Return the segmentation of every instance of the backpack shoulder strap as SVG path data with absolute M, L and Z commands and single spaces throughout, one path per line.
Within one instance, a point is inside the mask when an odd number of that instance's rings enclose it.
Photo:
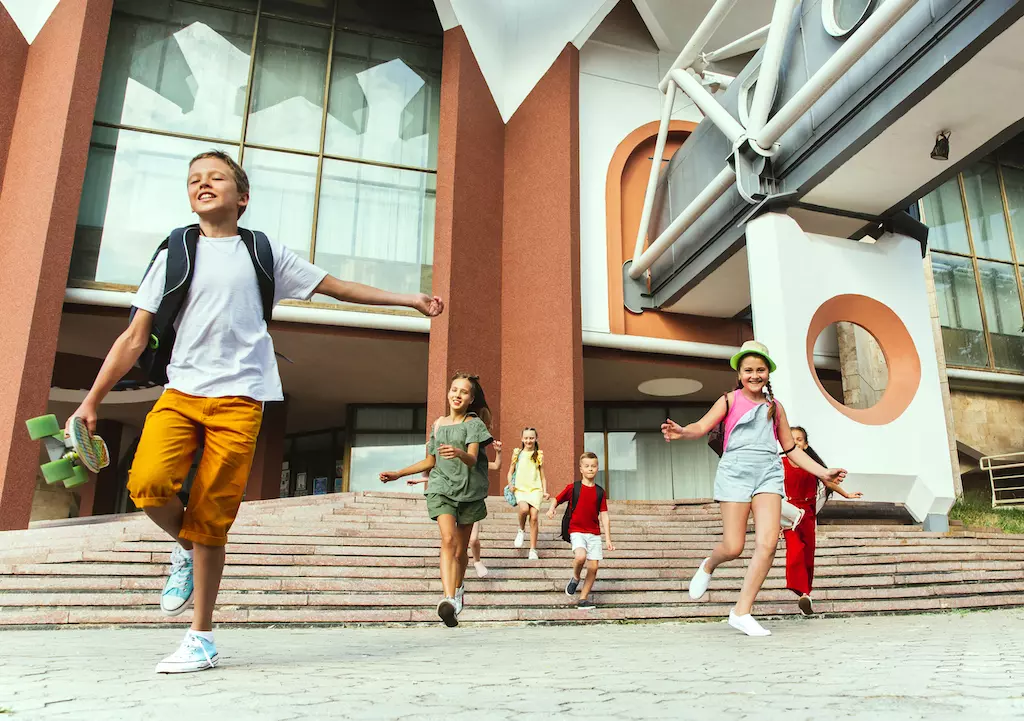
M 198 224 L 174 229 L 165 241 L 167 252 L 164 291 L 154 322 L 154 328 L 163 329 L 173 324 L 180 311 L 191 284 L 194 273 L 197 245 L 200 232 Z
M 574 481 L 569 510 L 570 515 L 572 514 L 578 502 L 581 491 L 582 482 L 578 480 Z
M 269 323 L 273 310 L 275 291 L 274 264 L 273 251 L 268 238 L 263 232 L 239 228 L 239 232 L 253 264 L 258 284 L 263 307 L 264 320 Z
M 595 483 L 596 488 L 597 490 L 596 494 L 597 498 L 597 506 L 598 512 L 600 515 L 602 504 L 604 500 L 605 492 L 602 486 Z

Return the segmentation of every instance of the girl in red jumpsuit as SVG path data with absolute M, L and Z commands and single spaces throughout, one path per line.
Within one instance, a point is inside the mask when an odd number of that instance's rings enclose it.
M 819 478 L 800 468 L 784 456 L 783 461 L 785 476 L 784 482 L 787 501 L 805 510 L 805 515 L 796 529 L 785 531 L 786 561 L 786 587 L 799 596 L 798 605 L 803 615 L 811 615 L 813 610 L 810 594 L 812 588 L 815 550 L 816 516 Z M 825 466 L 819 456 L 808 446 L 806 429 L 798 426 L 792 426 L 793 442 L 819 464 Z M 826 486 L 828 496 L 834 491 L 847 498 L 862 498 L 861 492 L 848 493 L 838 483 L 830 481 L 820 481 Z

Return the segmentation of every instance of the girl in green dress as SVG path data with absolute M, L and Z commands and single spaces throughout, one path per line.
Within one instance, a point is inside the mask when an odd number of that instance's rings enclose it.
M 380 474 L 380 481 L 387 482 L 429 470 L 426 498 L 429 517 L 437 522 L 441 538 L 440 573 L 444 596 L 437 606 L 438 615 L 448 627 L 458 625 L 458 615 L 463 606 L 464 578 L 469 556 L 468 551 L 473 525 L 487 516 L 486 499 L 488 490 L 486 446 L 493 441 L 487 427 L 490 414 L 478 376 L 460 372 L 453 376 L 447 395 L 450 412 L 434 421 L 424 460 L 398 471 L 387 471 Z

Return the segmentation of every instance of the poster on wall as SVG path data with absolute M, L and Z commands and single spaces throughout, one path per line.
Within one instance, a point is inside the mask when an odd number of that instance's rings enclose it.
M 334 492 L 339 493 L 343 491 L 343 477 L 336 477 L 334 480 Z
M 296 474 L 296 479 L 295 496 L 308 495 L 307 480 L 307 474 L 304 472 L 300 472 Z
M 313 486 L 313 495 L 325 495 L 328 491 L 328 477 L 318 477 L 314 479 Z
M 286 468 L 284 468 L 281 473 L 279 497 L 284 498 L 288 497 L 290 494 L 290 471 Z

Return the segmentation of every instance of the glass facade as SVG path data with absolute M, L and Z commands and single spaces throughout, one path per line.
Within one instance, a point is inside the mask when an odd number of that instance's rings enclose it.
M 1024 373 L 1024 316 L 1022 274 L 1024 243 L 1024 166 L 1011 155 L 1001 156 L 997 154 L 949 180 L 921 201 L 923 220 L 929 227 L 930 252 L 946 361 L 949 366 Z
M 430 0 L 397 3 L 335 0 L 116 0 L 107 44 L 69 280 L 77 286 L 136 286 L 156 246 L 171 228 L 194 222 L 184 186 L 188 159 L 213 147 L 234 155 L 251 177 L 251 199 L 241 225 L 257 228 L 333 274 L 399 292 L 430 291 L 431 281 L 441 63 L 441 28 Z

